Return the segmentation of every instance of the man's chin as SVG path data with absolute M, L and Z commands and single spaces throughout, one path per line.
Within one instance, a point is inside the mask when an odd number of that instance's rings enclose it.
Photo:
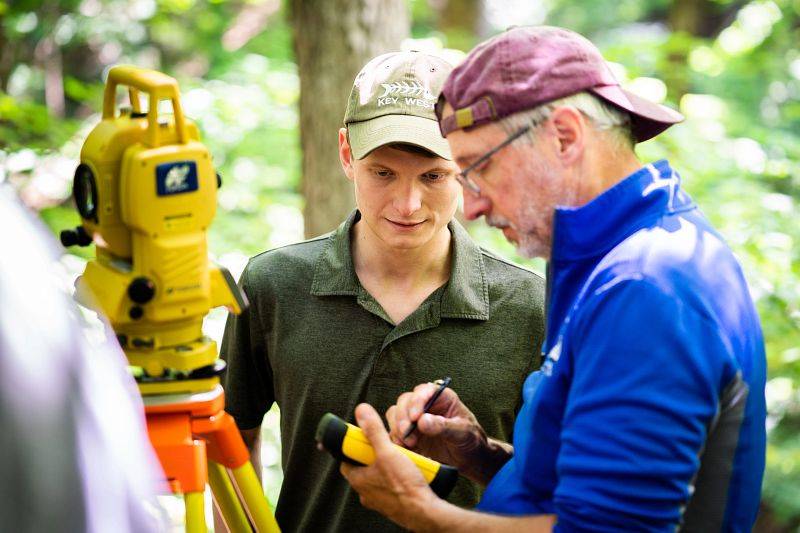
M 516 233 L 512 228 L 508 226 L 500 227 L 499 228 L 507 241 L 516 246 L 517 246 L 519 241 L 518 237 Z
M 517 253 L 522 257 L 528 259 L 532 259 L 537 257 L 541 257 L 541 254 L 536 250 L 531 250 L 528 248 L 515 243 L 515 248 Z
M 543 250 L 540 243 L 527 236 L 521 236 L 513 227 L 506 225 L 499 228 L 502 232 L 506 240 L 514 246 L 518 254 L 526 258 L 543 257 Z
M 399 251 L 404 250 L 413 250 L 421 247 L 428 243 L 432 238 L 428 235 L 404 235 L 391 234 L 387 235 L 382 235 L 381 239 L 388 247 Z
M 549 256 L 549 247 L 541 243 L 532 239 L 521 238 L 513 243 L 517 252 L 519 255 L 528 259 L 539 258 L 543 258 L 547 259 Z

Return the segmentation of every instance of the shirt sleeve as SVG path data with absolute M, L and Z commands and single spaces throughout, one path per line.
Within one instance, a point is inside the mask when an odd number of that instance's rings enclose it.
M 232 415 L 240 429 L 250 429 L 260 426 L 264 415 L 270 408 L 274 400 L 273 380 L 268 358 L 265 329 L 260 318 L 260 306 L 264 303 L 259 300 L 260 291 L 249 285 L 249 264 L 242 274 L 239 285 L 248 297 L 249 307 L 239 315 L 229 314 L 224 331 L 220 353 L 221 358 L 227 362 L 227 368 L 222 380 L 226 396 L 226 411 Z
M 571 334 L 572 356 L 563 360 L 571 365 L 572 380 L 564 411 L 560 449 L 556 466 L 559 480 L 554 496 L 559 531 L 591 529 L 597 531 L 644 530 L 675 530 L 688 499 L 710 423 L 717 410 L 725 361 L 731 361 L 730 353 L 714 322 L 701 311 L 652 281 L 639 279 L 623 281 L 595 292 L 575 318 Z

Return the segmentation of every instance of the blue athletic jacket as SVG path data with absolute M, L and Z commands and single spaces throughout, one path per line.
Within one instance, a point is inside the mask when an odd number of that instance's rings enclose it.
M 506 514 L 557 514 L 557 530 L 636 531 L 750 531 L 757 513 L 765 458 L 765 354 L 759 321 L 739 265 L 732 253 L 680 186 L 680 179 L 665 160 L 645 166 L 583 207 L 556 210 L 549 276 L 548 322 L 542 369 L 528 377 L 523 390 L 524 402 L 516 422 L 513 440 L 515 455 L 491 481 L 478 508 L 483 511 Z

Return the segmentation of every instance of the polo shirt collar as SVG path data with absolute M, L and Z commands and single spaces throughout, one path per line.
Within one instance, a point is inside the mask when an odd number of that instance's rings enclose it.
M 451 276 L 441 298 L 440 313 L 442 317 L 488 320 L 489 316 L 489 304 L 488 287 L 482 251 L 472 240 L 466 231 L 457 221 L 453 220 L 447 225 L 451 233 L 452 257 Z M 350 236 L 353 225 L 360 217 L 358 210 L 354 210 L 340 226 L 328 236 L 328 241 L 316 263 L 310 294 L 317 296 L 352 295 L 358 297 L 361 287 L 353 265 Z
M 444 317 L 489 320 L 489 307 L 488 284 L 482 251 L 459 222 L 454 219 L 448 224 L 452 237 L 452 262 L 450 279 L 442 297 L 441 306 L 441 313 Z
M 661 216 L 693 208 L 694 204 L 682 189 L 680 176 L 674 171 L 665 159 L 642 167 L 583 206 L 577 208 L 561 207 L 555 209 L 553 227 L 552 261 L 578 260 L 603 254 L 629 236 Z
M 327 242 L 315 265 L 315 271 L 310 294 L 317 296 L 352 295 L 358 295 L 360 283 L 357 278 L 353 264 L 351 252 L 350 231 L 354 223 L 361 215 L 355 209 L 340 226 L 329 235 Z

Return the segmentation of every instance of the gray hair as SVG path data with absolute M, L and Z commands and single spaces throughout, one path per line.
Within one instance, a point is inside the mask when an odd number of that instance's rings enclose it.
M 619 148 L 633 148 L 635 142 L 631 129 L 631 123 L 629 113 L 614 106 L 589 93 L 584 91 L 540 105 L 534 108 L 513 114 L 499 121 L 499 125 L 510 135 L 527 124 L 533 125 L 534 128 L 522 137 L 531 141 L 535 135 L 535 127 L 546 121 L 557 107 L 570 106 L 576 109 L 589 119 L 595 130 L 607 132 L 611 141 Z

